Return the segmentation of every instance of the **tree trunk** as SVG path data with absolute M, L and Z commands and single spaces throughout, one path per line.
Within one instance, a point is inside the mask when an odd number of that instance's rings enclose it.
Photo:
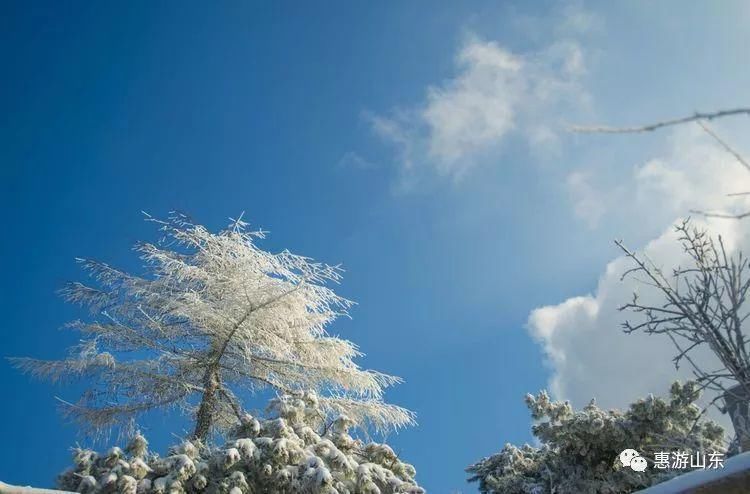
M 220 384 L 218 367 L 212 366 L 206 370 L 204 381 L 204 390 L 197 414 L 196 419 L 196 424 L 193 436 L 195 439 L 199 439 L 204 442 L 207 438 L 214 420 L 214 415 L 217 398 L 217 394 Z
M 725 410 L 730 416 L 738 441 L 739 451 L 745 452 L 750 450 L 750 398 L 745 388 L 741 383 L 727 390 L 724 394 Z

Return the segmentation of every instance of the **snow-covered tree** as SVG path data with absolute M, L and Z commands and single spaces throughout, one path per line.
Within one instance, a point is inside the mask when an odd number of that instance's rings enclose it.
M 106 430 L 115 425 L 128 425 L 141 413 L 158 408 L 177 407 L 195 416 L 194 438 L 205 440 L 212 430 L 226 430 L 245 418 L 238 391 L 252 392 L 267 386 L 280 392 L 313 391 L 319 393 L 318 407 L 326 417 L 345 415 L 355 424 L 383 431 L 413 423 L 411 411 L 382 402 L 384 388 L 399 382 L 399 378 L 359 368 L 354 359 L 360 355 L 355 344 L 327 333 L 326 328 L 339 317 L 346 314 L 352 303 L 336 294 L 328 285 L 340 279 L 340 269 L 285 251 L 275 254 L 257 248 L 256 240 L 264 237 L 261 231 L 247 231 L 245 223 L 238 219 L 226 230 L 214 234 L 180 214 L 173 214 L 167 222 L 148 218 L 160 226 L 164 237 L 157 243 L 139 243 L 134 247 L 145 264 L 145 276 L 133 275 L 92 259 L 78 260 L 96 282 L 91 286 L 77 282 L 68 284 L 61 292 L 67 300 L 90 308 L 92 319 L 70 324 L 83 334 L 83 341 L 63 360 L 14 359 L 21 369 L 53 381 L 83 377 L 93 384 L 77 403 L 65 403 L 65 412 L 93 431 Z
M 178 494 L 203 492 L 211 494 L 390 494 L 402 493 L 421 494 L 425 492 L 414 480 L 415 468 L 401 461 L 389 446 L 353 438 L 348 431 L 353 422 L 346 415 L 338 415 L 331 423 L 324 419 L 327 409 L 315 393 L 299 392 L 291 395 L 282 395 L 270 402 L 268 419 L 243 415 L 242 420 L 228 435 L 229 440 L 223 447 L 207 447 L 198 440 L 188 440 L 172 448 L 168 456 L 162 457 L 149 453 L 147 440 L 137 433 L 124 450 L 115 446 L 102 456 L 90 450 L 74 449 L 74 466 L 58 478 L 58 488 L 88 494 L 117 492 L 124 494 Z
M 729 252 L 720 236 L 715 239 L 707 232 L 691 226 L 688 219 L 675 227 L 682 248 L 688 258 L 687 266 L 680 266 L 668 273 L 646 257 L 629 250 L 621 242 L 617 242 L 634 266 L 625 274 L 639 276 L 641 283 L 657 290 L 662 299 L 654 304 L 643 302 L 635 293 L 632 300 L 620 309 L 632 312 L 634 319 L 623 324 L 626 332 L 641 332 L 669 337 L 675 348 L 674 364 L 678 368 L 685 363 L 689 367 L 700 387 L 714 394 L 711 404 L 724 400 L 727 405 L 734 403 L 730 410 L 740 449 L 750 450 L 750 342 L 748 338 L 746 321 L 750 315 L 747 299 L 750 294 L 750 263 L 741 251 Z M 695 354 L 708 350 L 714 358 L 710 364 Z
M 724 431 L 719 425 L 704 419 L 701 410 L 695 403 L 701 393 L 695 383 L 673 383 L 668 399 L 650 396 L 632 403 L 626 411 L 600 409 L 593 401 L 576 413 L 568 402 L 552 401 L 545 391 L 535 396 L 527 395 L 526 403 L 535 422 L 531 429 L 540 446 L 506 444 L 502 451 L 484 459 L 469 467 L 470 481 L 478 481 L 481 493 L 496 494 L 613 494 L 628 493 L 658 483 L 684 471 L 648 468 L 645 472 L 637 472 L 621 464 L 617 456 L 625 449 L 635 449 L 653 466 L 655 453 L 681 451 L 710 453 L 724 451 Z

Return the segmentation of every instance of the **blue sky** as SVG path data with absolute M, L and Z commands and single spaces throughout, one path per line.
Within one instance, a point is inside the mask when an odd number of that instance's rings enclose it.
M 606 3 L 468 2 L 326 2 L 320 5 L 180 2 L 4 3 L 0 17 L 0 49 L 5 68 L 0 94 L 2 205 L 5 212 L 1 306 L 5 318 L 0 355 L 59 358 L 77 336 L 58 328 L 81 314 L 54 295 L 64 281 L 79 278 L 75 256 L 95 257 L 128 269 L 139 269 L 130 247 L 137 240 L 155 238 L 140 211 L 161 215 L 180 208 L 215 230 L 243 211 L 251 224 L 272 232 L 263 245 L 270 250 L 288 249 L 347 269 L 341 293 L 358 302 L 351 321 L 341 321 L 332 331 L 356 342 L 367 355 L 362 365 L 404 377 L 406 383 L 388 392 L 388 400 L 416 411 L 420 424 L 388 439 L 417 468 L 419 481 L 431 492 L 474 492 L 462 470 L 470 463 L 501 448 L 504 443 L 531 440 L 523 395 L 550 386 L 558 396 L 578 403 L 595 394 L 614 407 L 661 388 L 671 374 L 653 360 L 643 360 L 644 372 L 664 377 L 620 384 L 600 379 L 608 364 L 595 349 L 611 347 L 619 333 L 608 301 L 609 262 L 618 256 L 611 239 L 623 237 L 638 249 L 661 237 L 672 221 L 693 206 L 724 205 L 724 189 L 747 181 L 700 135 L 688 130 L 633 137 L 580 136 L 564 131 L 568 122 L 638 123 L 691 112 L 747 104 L 750 73 L 746 50 L 750 9 L 741 2 L 611 2 Z M 46 487 L 67 464 L 77 431 L 56 413 L 54 396 L 74 398 L 78 389 L 31 381 L 0 361 L 3 405 L 0 409 L 0 480 Z M 142 424 L 156 449 L 163 449 L 188 426 L 172 417 L 151 416 Z M 742 148 L 742 129 L 722 128 Z M 654 360 L 667 350 L 654 346 Z

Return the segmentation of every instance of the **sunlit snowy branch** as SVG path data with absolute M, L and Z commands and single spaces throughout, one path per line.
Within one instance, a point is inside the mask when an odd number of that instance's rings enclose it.
M 361 354 L 351 342 L 328 335 L 326 328 L 341 316 L 346 316 L 353 303 L 337 295 L 328 285 L 341 281 L 341 269 L 284 251 L 275 255 L 257 248 L 255 241 L 264 237 L 264 232 L 247 231 L 245 222 L 235 219 L 228 229 L 215 234 L 189 220 L 185 215 L 175 213 L 166 221 L 147 218 L 159 226 L 164 236 L 158 244 L 138 243 L 135 248 L 147 268 L 144 276 L 133 275 L 96 260 L 78 260 L 94 281 L 93 286 L 77 282 L 69 284 L 60 292 L 66 300 L 89 308 L 94 316 L 89 321 L 72 323 L 69 328 L 80 331 L 85 339 L 65 360 L 51 361 L 23 358 L 13 360 L 20 369 L 53 382 L 76 378 L 88 378 L 94 383 L 79 402 L 66 405 L 66 414 L 98 431 L 129 422 L 146 410 L 170 406 L 196 414 L 194 436 L 204 440 L 212 429 L 221 429 L 236 422 L 242 406 L 233 390 L 271 387 L 283 392 L 312 390 L 321 394 L 325 408 L 332 413 L 349 415 L 361 426 L 370 425 L 381 432 L 414 423 L 412 412 L 383 403 L 383 389 L 401 381 L 396 377 L 359 368 L 354 359 Z

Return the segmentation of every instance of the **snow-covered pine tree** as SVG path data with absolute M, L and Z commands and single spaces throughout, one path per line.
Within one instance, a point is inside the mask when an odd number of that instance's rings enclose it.
M 621 465 L 618 456 L 624 449 L 635 449 L 653 466 L 656 453 L 682 451 L 706 454 L 725 451 L 724 430 L 711 420 L 705 420 L 701 408 L 694 404 L 701 394 L 697 383 L 689 382 L 684 384 L 674 383 L 671 387 L 669 396 L 665 398 L 651 396 L 637 401 L 625 410 L 605 410 L 597 406 L 594 401 L 579 411 L 574 411 L 569 402 L 552 401 L 546 392 L 526 396 L 526 403 L 535 422 L 532 431 L 539 446 L 506 444 L 500 452 L 481 460 L 467 469 L 470 475 L 469 481 L 479 482 L 479 490 L 484 494 L 626 494 L 666 480 L 686 470 L 649 468 L 644 472 L 637 472 Z
M 85 494 L 116 493 L 131 494 L 179 494 L 204 492 L 211 494 L 397 494 L 425 494 L 414 479 L 416 469 L 400 459 L 388 445 L 355 439 L 348 433 L 352 422 L 343 414 L 330 422 L 324 421 L 325 411 L 318 396 L 310 392 L 298 392 L 291 395 L 284 395 L 272 400 L 268 408 L 268 418 L 243 415 L 241 423 L 227 432 L 228 441 L 222 447 L 207 447 L 196 441 L 187 440 L 172 448 L 167 456 L 161 457 L 148 451 L 148 443 L 142 435 L 136 434 L 124 450 L 116 446 L 103 454 L 83 449 L 74 449 L 74 466 L 58 478 L 58 488 Z
M 85 259 L 78 260 L 96 282 L 93 286 L 77 282 L 68 284 L 61 292 L 66 300 L 90 308 L 92 319 L 70 324 L 85 336 L 65 360 L 45 361 L 27 358 L 13 359 L 18 367 L 34 375 L 55 381 L 86 376 L 93 385 L 77 402 L 63 405 L 67 414 L 94 432 L 132 423 L 139 414 L 157 408 L 177 407 L 195 416 L 194 438 L 205 440 L 212 430 L 226 430 L 244 419 L 244 410 L 236 392 L 269 387 L 281 392 L 312 391 L 319 393 L 319 407 L 329 418 L 345 414 L 354 424 L 382 431 L 414 423 L 412 412 L 382 401 L 384 388 L 399 382 L 399 378 L 359 368 L 354 359 L 360 355 L 355 344 L 327 333 L 326 328 L 353 304 L 338 295 L 327 285 L 340 279 L 341 270 L 286 251 L 275 254 L 257 248 L 256 241 L 265 235 L 260 231 L 248 231 L 244 222 L 237 220 L 225 230 L 215 234 L 175 212 L 166 222 L 148 218 L 160 226 L 163 236 L 158 243 L 139 243 L 134 247 L 145 264 L 145 276 L 132 275 L 101 262 Z

